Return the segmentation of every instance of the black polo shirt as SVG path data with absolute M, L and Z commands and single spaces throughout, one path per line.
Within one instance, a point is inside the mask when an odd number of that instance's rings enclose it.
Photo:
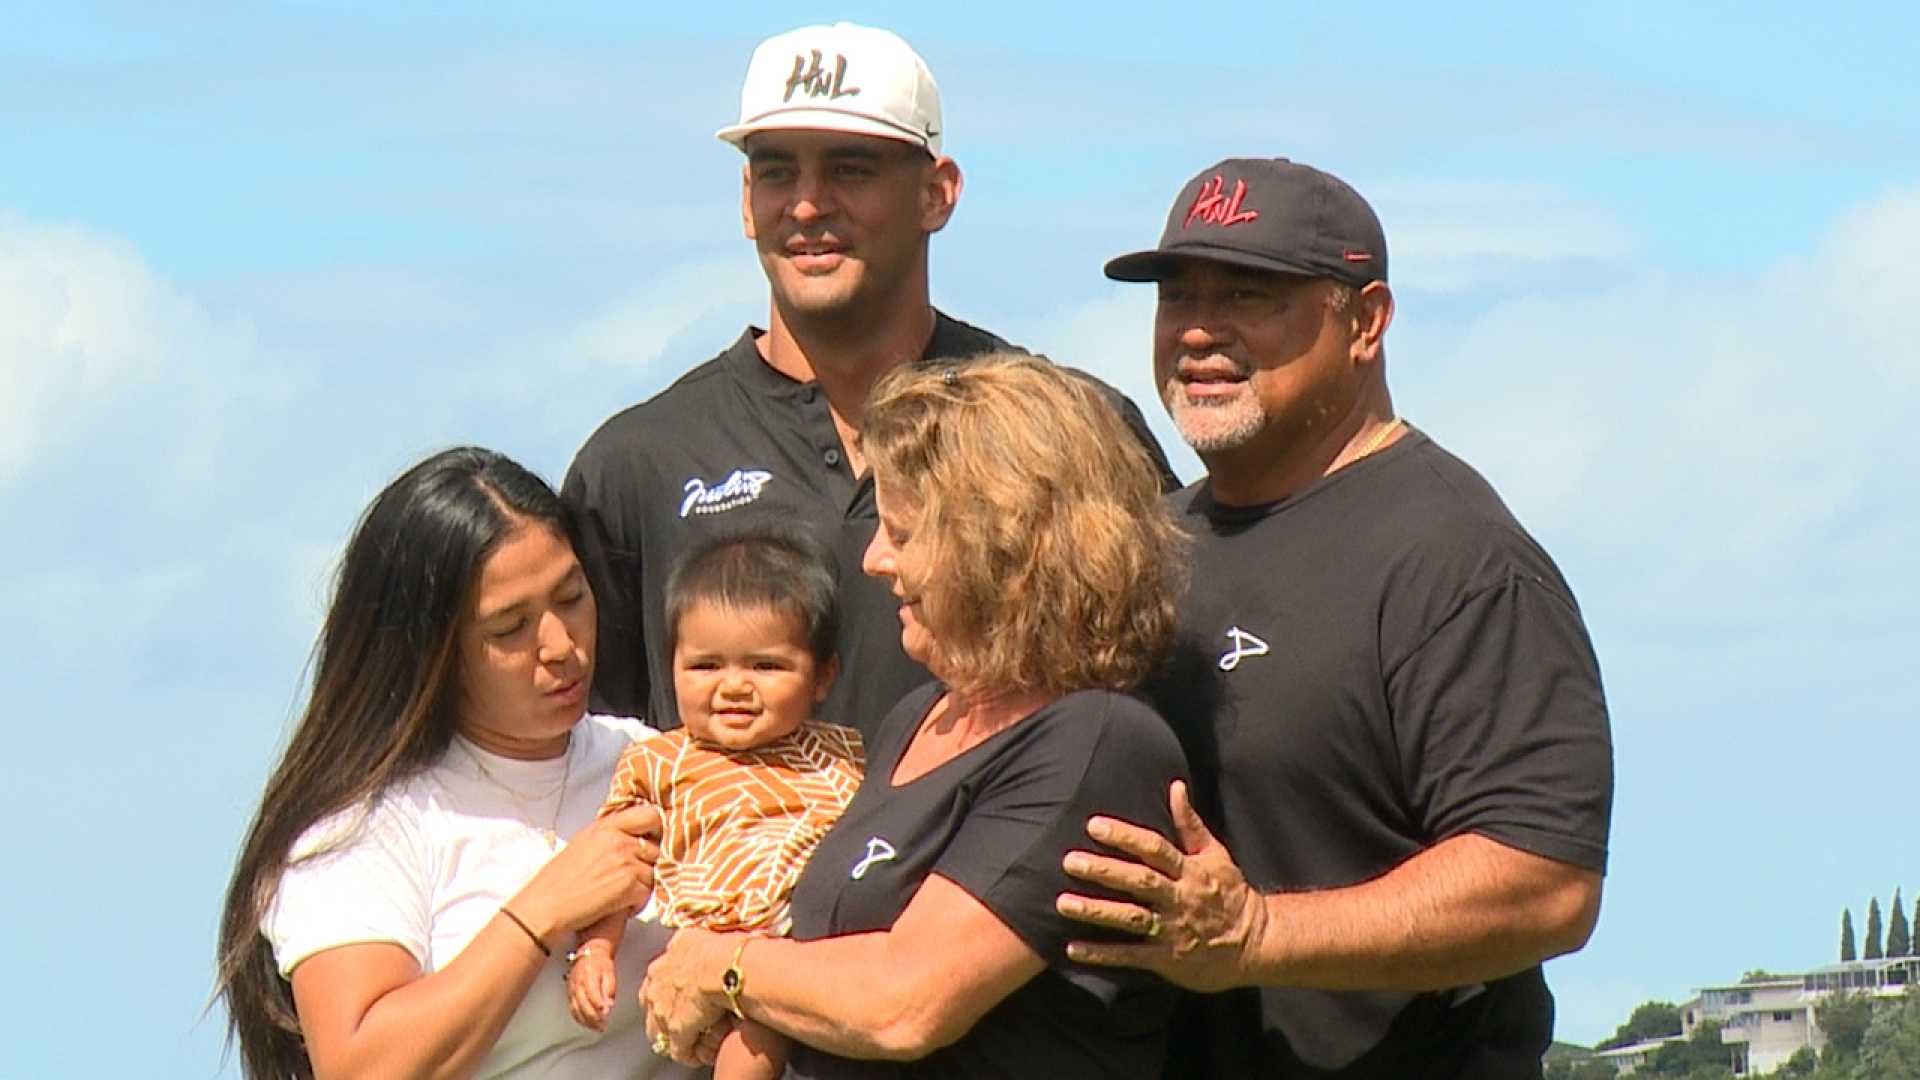
M 689 372 L 658 396 L 614 415 L 589 438 L 569 469 L 561 495 L 580 517 L 583 561 L 599 606 L 599 637 L 591 706 L 596 712 L 643 716 L 664 729 L 678 726 L 664 616 L 664 584 L 678 556 L 715 528 L 733 528 L 759 514 L 811 528 L 835 554 L 840 576 L 840 677 L 819 716 L 871 734 L 891 706 L 931 676 L 901 651 L 896 602 L 883 582 L 863 575 L 859 564 L 877 523 L 871 476 L 853 476 L 823 394 L 815 383 L 795 381 L 764 362 L 756 346 L 758 330 L 750 327 L 728 350 Z M 934 329 L 920 362 L 956 361 L 994 351 L 1021 351 L 994 335 L 936 312 Z M 1107 388 L 1116 407 L 1149 450 L 1170 490 L 1177 483 L 1138 409 L 1122 395 Z

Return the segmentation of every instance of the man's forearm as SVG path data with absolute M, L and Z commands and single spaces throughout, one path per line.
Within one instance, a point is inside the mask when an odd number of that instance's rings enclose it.
M 1435 990 L 1487 981 L 1520 972 L 1548 958 L 1579 949 L 1590 935 L 1600 907 L 1601 877 L 1598 873 L 1518 850 L 1474 833 L 1447 839 L 1370 882 L 1324 891 L 1271 893 L 1262 897 L 1266 918 L 1258 940 L 1248 943 L 1243 977 L 1246 984 L 1334 989 Z

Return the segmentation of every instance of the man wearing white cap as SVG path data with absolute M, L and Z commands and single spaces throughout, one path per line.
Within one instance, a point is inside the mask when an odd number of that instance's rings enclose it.
M 839 651 L 848 677 L 838 680 L 820 715 L 868 732 L 898 699 L 930 677 L 900 650 L 896 601 L 882 584 L 859 573 L 860 557 L 877 524 L 872 487 L 856 443 L 868 390 L 882 374 L 901 363 L 951 361 L 1010 347 L 1002 339 L 934 310 L 929 297 L 929 240 L 951 218 L 962 188 L 961 171 L 944 152 L 939 92 L 925 63 L 903 40 L 887 31 L 843 23 L 796 29 L 761 42 L 747 69 L 739 121 L 716 134 L 745 153 L 741 217 L 770 285 L 767 329 L 750 328 L 724 353 L 693 369 L 658 397 L 613 416 L 586 442 L 569 471 L 562 494 L 581 516 L 580 552 L 599 600 L 601 647 L 593 707 L 674 727 L 676 714 L 660 598 L 675 556 L 706 534 L 763 514 L 808 524 L 835 550 L 841 578 Z M 1174 487 L 1173 477 L 1136 407 L 1115 391 L 1111 396 Z

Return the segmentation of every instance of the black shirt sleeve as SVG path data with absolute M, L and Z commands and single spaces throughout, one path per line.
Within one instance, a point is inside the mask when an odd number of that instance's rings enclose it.
M 611 465 L 602 446 L 605 428 L 588 441 L 571 464 L 562 486 L 561 497 L 574 518 L 578 555 L 594 595 L 598 613 L 597 645 L 589 708 L 596 713 L 625 716 L 645 716 L 648 708 L 649 682 L 642 606 L 641 499 L 638 479 L 609 476 Z
M 1518 568 L 1472 594 L 1387 676 L 1405 791 L 1428 833 L 1437 840 L 1468 832 L 1480 833 L 1512 847 L 1598 871 L 1605 869 L 1612 786 L 1612 746 L 1597 662 L 1574 603 L 1536 574 Z
M 1089 892 L 1091 887 L 1067 876 L 1060 866 L 1067 851 L 1096 849 L 1084 830 L 1087 819 L 1101 813 L 1174 835 L 1166 791 L 1173 778 L 1186 776 L 1185 760 L 1165 723 L 1145 705 L 1122 695 L 1096 692 L 1072 695 L 1053 706 L 1056 714 L 1038 718 L 1019 754 L 1009 755 L 1003 766 L 984 776 L 965 822 L 932 869 L 973 894 L 1054 968 L 1067 964 L 1063 948 L 1069 940 L 1104 936 L 1092 928 L 1058 915 L 1054 901 L 1061 892 Z

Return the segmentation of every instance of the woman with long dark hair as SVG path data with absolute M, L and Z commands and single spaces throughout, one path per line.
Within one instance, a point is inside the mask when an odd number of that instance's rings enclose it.
M 593 822 L 620 750 L 649 731 L 634 720 L 584 715 L 594 656 L 596 612 L 564 507 L 547 484 L 497 452 L 463 447 L 438 454 L 406 471 L 375 498 L 348 543 L 316 652 L 312 693 L 249 829 L 228 892 L 220 931 L 218 988 L 248 1077 L 453 1076 L 633 1077 L 676 1074 L 681 1068 L 653 1054 L 632 999 L 615 1010 L 603 1037 L 572 1024 L 565 1000 L 564 955 L 575 930 L 614 910 L 640 906 L 650 891 L 659 820 L 652 808 L 637 808 Z M 633 986 L 662 939 L 643 926 L 620 956 Z

